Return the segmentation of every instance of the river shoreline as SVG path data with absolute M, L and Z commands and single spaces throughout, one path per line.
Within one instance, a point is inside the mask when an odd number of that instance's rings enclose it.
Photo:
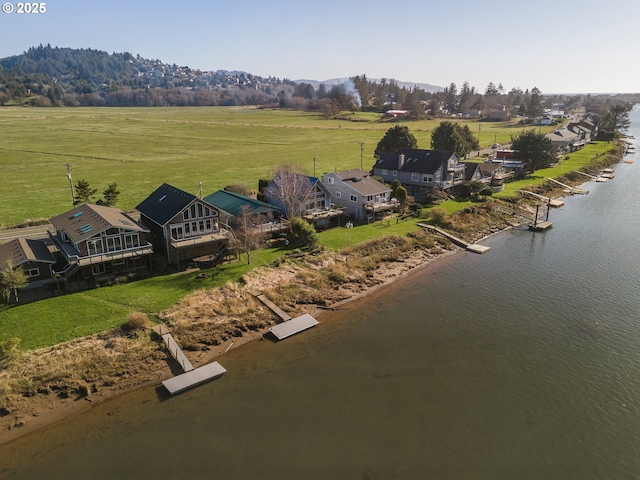
M 18 409 L 0 416 L 0 445 L 4 445 L 48 427 L 70 416 L 77 414 L 93 406 L 142 388 L 161 386 L 161 382 L 179 373 L 164 354 L 137 358 L 150 366 L 128 373 L 122 377 L 124 381 L 104 387 L 93 393 L 74 397 L 58 396 L 49 392 L 36 392 L 31 396 L 22 398 Z M 448 256 L 465 251 L 430 233 L 430 239 L 436 246 L 432 248 L 410 250 L 403 258 L 386 263 L 373 274 L 369 273 L 356 280 L 347 279 L 351 287 L 346 289 L 335 287 L 340 292 L 323 304 L 304 302 L 283 306 L 284 310 L 299 315 L 307 312 L 321 320 L 330 316 L 330 311 L 371 296 L 391 285 L 400 282 L 409 282 L 413 276 Z M 229 351 L 263 338 L 275 321 L 272 314 L 266 308 L 256 313 L 251 308 L 254 316 L 271 318 L 266 324 L 260 323 L 258 328 L 245 329 L 238 337 L 223 335 L 217 344 L 206 343 L 205 348 L 199 343 L 185 352 L 193 364 L 197 367 L 222 358 Z M 515 223 L 503 215 L 493 219 L 489 227 L 485 224 L 465 236 L 467 241 L 479 242 L 513 227 Z M 266 272 L 257 283 L 248 278 L 243 288 L 243 301 L 247 304 L 248 291 L 260 285 L 260 290 L 275 292 L 281 280 Z M 190 326 L 176 319 L 169 313 L 163 320 L 169 324 L 169 328 L 178 332 L 179 344 L 189 343 Z M 179 304 L 176 308 L 181 316 L 194 316 L 192 307 Z M 112 337 L 120 335 L 108 331 L 98 339 L 103 342 L 113 343 Z M 67 345 L 63 344 L 45 350 L 49 356 L 54 349 L 63 355 Z M 562 191 L 557 190 L 547 194 L 556 198 L 565 195 Z M 192 334 L 201 340 L 203 331 Z M 264 285 L 266 277 L 272 283 Z M 294 269 L 292 276 L 300 276 Z M 334 257 L 343 255 L 335 252 Z M 87 392 L 91 391 L 87 385 Z

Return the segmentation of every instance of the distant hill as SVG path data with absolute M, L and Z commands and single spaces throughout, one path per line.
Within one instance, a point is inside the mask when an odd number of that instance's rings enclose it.
M 144 58 L 127 52 L 109 53 L 93 49 L 79 49 L 56 47 L 42 44 L 18 55 L 0 59 L 0 105 L 69 106 L 187 106 L 221 105 L 225 106 L 250 105 L 315 110 L 321 110 L 328 115 L 339 109 L 348 110 L 361 107 L 359 96 L 348 77 L 322 81 L 308 80 L 292 81 L 273 77 L 265 78 L 245 72 L 224 70 L 206 71 Z M 369 80 L 369 85 L 378 84 L 379 88 L 376 94 L 367 98 L 367 108 L 383 111 L 385 102 L 397 97 L 401 92 L 418 87 L 425 92 L 441 92 L 444 88 L 428 84 L 403 82 L 386 78 L 383 86 L 379 80 Z
M 425 83 L 409 82 L 386 78 L 386 83 L 393 82 L 398 86 L 410 89 L 417 87 L 429 93 L 441 92 L 444 91 L 444 87 L 436 86 L 431 84 Z M 303 83 L 307 83 L 311 85 L 315 88 L 318 88 L 322 83 L 326 86 L 340 85 L 348 81 L 350 77 L 343 77 L 341 78 L 335 78 L 322 81 L 302 79 L 294 80 L 294 83 L 298 84 Z M 381 83 L 381 79 L 371 79 L 367 79 L 372 82 Z

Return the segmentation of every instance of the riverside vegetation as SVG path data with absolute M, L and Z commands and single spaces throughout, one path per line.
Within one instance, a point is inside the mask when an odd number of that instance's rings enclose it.
M 250 267 L 233 264 L 216 270 L 209 284 L 197 283 L 192 273 L 149 279 L 148 292 L 144 295 L 144 282 L 135 282 L 126 286 L 114 286 L 14 307 L 1 311 L 5 319 L 14 313 L 22 321 L 14 323 L 13 332 L 0 326 L 0 432 L 29 423 L 50 411 L 75 404 L 78 399 L 99 399 L 145 384 L 155 383 L 168 374 L 169 356 L 145 326 L 145 321 L 123 323 L 131 312 L 141 310 L 141 314 L 155 322 L 162 321 L 168 325 L 195 365 L 207 362 L 221 354 L 232 340 L 236 345 L 260 336 L 275 320 L 272 314 L 249 294 L 249 290 L 261 291 L 288 312 L 317 314 L 320 308 L 330 308 L 400 275 L 456 248 L 445 239 L 420 230 L 415 219 L 400 221 L 393 219 L 377 224 L 320 233 L 320 246 L 307 252 L 275 248 L 261 252 L 262 260 Z M 424 209 L 418 215 L 451 230 L 471 242 L 507 227 L 515 220 L 504 210 L 527 208 L 512 192 L 527 185 L 539 192 L 557 195 L 543 177 L 556 175 L 536 172 L 536 177 L 513 183 L 500 199 L 481 202 L 447 201 L 433 214 L 432 209 Z M 94 325 L 95 334 L 74 330 L 83 320 L 76 315 L 68 338 L 81 337 L 37 349 L 38 340 L 28 348 L 11 338 L 22 337 L 26 317 L 32 323 L 48 323 L 46 303 L 68 299 L 64 314 L 73 317 L 87 298 L 93 306 L 112 302 L 114 309 L 108 315 L 113 323 L 108 326 Z M 582 183 L 585 177 L 571 179 L 571 170 L 595 163 L 599 168 L 618 162 L 621 152 L 613 146 L 600 143 L 591 145 L 563 160 L 555 174 L 566 173 L 565 183 Z M 58 305 L 50 308 L 49 312 L 59 309 Z M 149 299 L 162 296 L 163 301 Z

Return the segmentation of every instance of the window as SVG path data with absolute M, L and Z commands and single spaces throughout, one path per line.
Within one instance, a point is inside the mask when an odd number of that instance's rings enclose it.
M 334 184 L 334 178 L 332 177 L 328 177 L 327 181 L 328 181 L 329 184 Z
M 411 181 L 417 182 L 418 180 L 419 182 L 419 174 L 417 173 L 411 173 Z
M 25 273 L 29 278 L 33 277 L 37 277 L 41 274 L 40 273 L 38 268 L 30 268 L 32 269 L 27 269 L 26 268 Z
M 388 175 L 388 170 L 386 169 L 382 169 L 381 171 L 381 175 L 384 176 Z
M 106 230 L 106 235 L 108 236 L 112 236 L 119 235 L 120 233 L 119 229 L 117 228 L 110 228 Z
M 188 209 L 183 212 L 183 219 L 186 221 L 190 219 L 189 211 Z
M 191 234 L 190 223 L 185 223 L 184 226 L 184 230 L 185 236 L 190 236 Z
M 87 246 L 88 254 L 91 255 L 95 255 L 104 253 L 102 240 L 90 240 L 88 241 L 87 242 Z
M 393 176 L 397 176 L 397 170 L 394 170 L 393 172 Z
M 121 250 L 122 250 L 122 244 L 121 239 L 118 235 L 117 237 L 109 237 L 106 239 L 107 247 L 107 251 L 110 252 Z
M 177 224 L 179 225 L 175 225 L 171 226 L 171 237 L 176 240 L 180 240 L 184 238 L 184 233 L 182 224 Z
M 107 272 L 107 264 L 103 263 L 98 263 L 100 264 L 96 264 L 92 265 L 92 271 L 93 275 L 97 275 L 102 274 Z M 110 264 L 109 267 L 111 267 Z
M 429 174 L 424 174 L 423 176 L 423 180 L 421 181 L 429 183 L 433 182 L 433 175 Z
M 124 236 L 125 242 L 125 247 L 126 249 L 137 248 L 140 246 L 139 238 L 138 234 L 129 234 Z
M 358 200 L 356 195 L 350 195 L 350 201 L 355 202 L 359 201 Z
M 337 198 L 341 198 L 341 192 L 337 191 L 336 193 L 335 191 L 335 197 Z

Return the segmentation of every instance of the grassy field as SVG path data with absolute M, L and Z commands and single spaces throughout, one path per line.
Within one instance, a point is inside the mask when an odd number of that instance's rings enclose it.
M 343 119 L 326 119 L 316 113 L 224 107 L 152 108 L 0 108 L 0 160 L 5 178 L 0 193 L 0 227 L 19 224 L 28 219 L 49 218 L 71 208 L 71 195 L 66 164 L 71 164 L 74 185 L 82 178 L 98 189 L 98 198 L 110 182 L 116 182 L 121 192 L 118 206 L 125 210 L 132 209 L 159 185 L 166 182 L 192 193 L 198 193 L 198 182 L 202 182 L 204 195 L 238 182 L 254 190 L 260 178 L 269 178 L 275 166 L 284 163 L 298 164 L 309 174 L 319 175 L 329 171 L 361 167 L 361 142 L 364 142 L 362 165 L 366 170 L 373 166 L 373 151 L 384 134 L 393 124 L 380 121 L 379 116 L 368 113 L 345 114 Z M 509 141 L 511 135 L 520 133 L 523 128 L 499 123 L 467 122 L 472 131 L 479 133 L 482 146 Z M 430 148 L 431 133 L 441 120 L 407 122 L 420 148 Z

